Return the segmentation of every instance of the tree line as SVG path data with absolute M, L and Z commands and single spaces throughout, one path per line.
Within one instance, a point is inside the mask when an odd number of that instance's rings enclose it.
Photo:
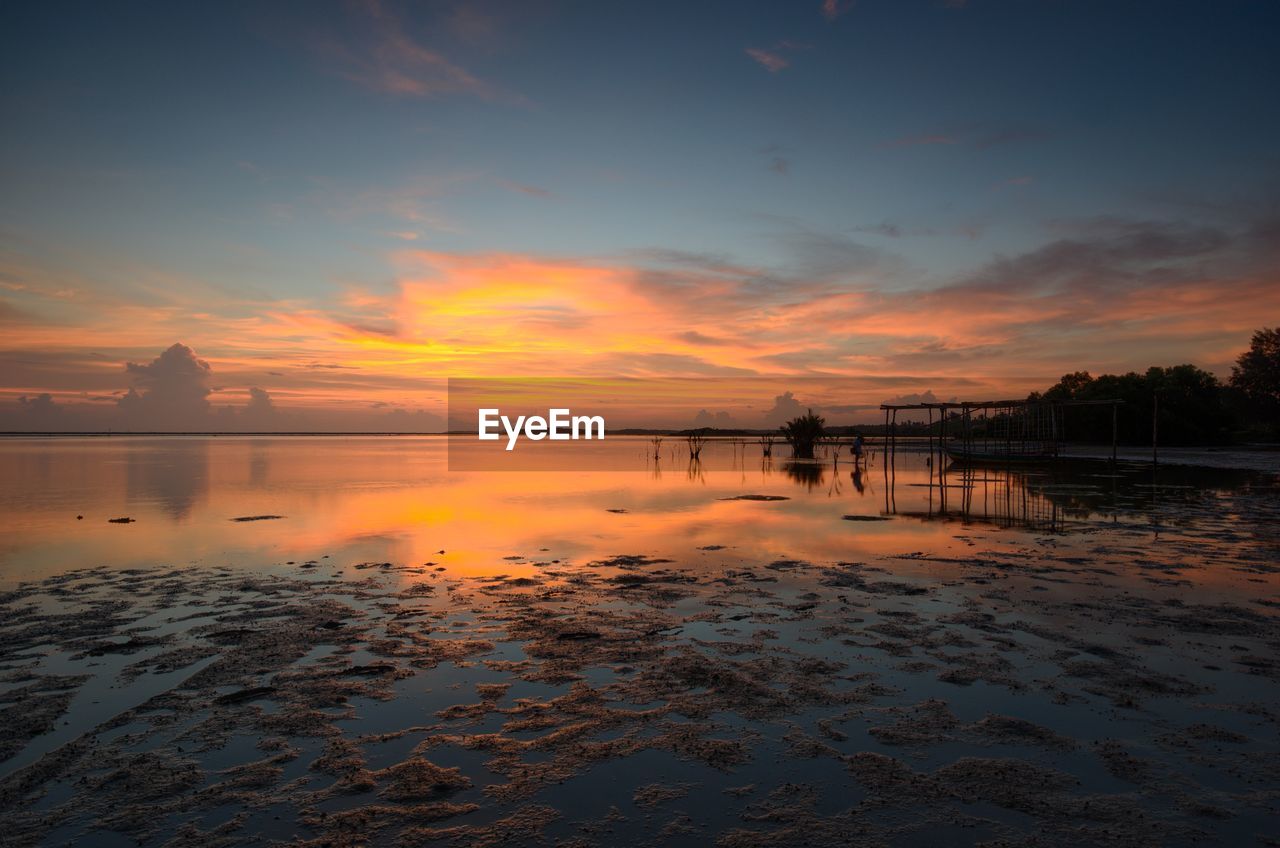
M 1148 368 L 1145 373 L 1106 374 L 1095 377 L 1084 371 L 1067 374 L 1048 390 L 1031 394 L 1028 400 L 1123 400 L 1117 419 L 1119 441 L 1131 444 L 1151 444 L 1154 417 L 1161 444 L 1222 444 L 1245 440 L 1280 438 L 1280 329 L 1263 329 L 1254 332 L 1249 349 L 1238 358 L 1228 381 L 1223 382 L 1213 374 L 1190 364 Z M 1110 407 L 1065 407 L 1063 424 L 1065 437 L 1071 441 L 1110 442 L 1112 424 Z

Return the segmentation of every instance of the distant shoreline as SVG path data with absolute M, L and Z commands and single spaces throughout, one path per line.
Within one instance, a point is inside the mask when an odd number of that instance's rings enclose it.
M 112 437 L 197 436 L 201 437 L 252 436 L 260 437 L 271 436 L 307 437 L 324 436 L 442 436 L 451 434 L 440 431 L 429 432 L 369 431 L 160 431 L 0 431 L 0 438 L 38 437 L 43 438 L 78 437 Z

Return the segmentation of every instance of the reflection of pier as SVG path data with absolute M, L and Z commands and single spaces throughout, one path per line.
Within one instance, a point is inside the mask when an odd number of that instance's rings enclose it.
M 1045 475 L 1016 470 L 961 464 L 930 464 L 928 482 L 905 484 L 911 488 L 927 488 L 927 498 L 916 508 L 898 509 L 896 502 L 896 474 L 890 473 L 890 483 L 885 488 L 885 513 L 919 519 L 986 523 L 1002 528 L 1017 527 L 1058 533 L 1064 529 L 1066 513 L 1044 490 Z

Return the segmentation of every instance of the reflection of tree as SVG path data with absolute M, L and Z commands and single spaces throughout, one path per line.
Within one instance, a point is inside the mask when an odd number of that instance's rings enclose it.
M 688 480 L 705 483 L 705 477 L 701 460 L 696 456 L 691 456 L 687 471 Z
M 208 496 L 208 442 L 204 439 L 173 438 L 171 439 L 141 440 L 127 445 L 127 495 L 130 502 L 139 501 L 158 503 L 173 519 L 185 518 L 196 505 Z
M 805 486 L 807 490 L 811 491 L 823 484 L 825 480 L 825 467 L 818 463 L 796 462 L 786 462 L 783 467 L 786 474 L 794 481 Z

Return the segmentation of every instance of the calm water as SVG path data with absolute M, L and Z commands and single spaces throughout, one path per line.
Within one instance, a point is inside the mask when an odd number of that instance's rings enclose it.
M 845 462 L 763 462 L 757 445 L 711 444 L 695 467 L 670 440 L 656 463 L 646 439 L 610 439 L 611 472 L 448 472 L 444 438 L 172 438 L 0 440 L 0 814 L 13 844 L 163 844 L 168 840 L 375 842 L 631 844 L 928 844 L 1035 839 L 1044 844 L 1254 844 L 1280 811 L 1276 772 L 1280 690 L 1280 490 L 1275 473 L 1080 463 L 1054 470 L 938 469 L 925 452 L 874 453 L 860 473 Z
M 580 559 L 627 553 L 682 556 L 707 545 L 730 545 L 746 559 L 789 557 L 829 561 L 927 548 L 935 553 L 960 546 L 955 522 L 968 523 L 997 543 L 1048 530 L 1072 535 L 1107 522 L 1121 521 L 1159 533 L 1163 523 L 1183 521 L 1177 505 L 1215 503 L 1243 489 L 1268 485 L 1271 475 L 1165 467 L 1156 475 L 1139 463 L 1115 472 L 1103 465 L 1056 473 L 994 470 L 952 471 L 942 480 L 922 452 L 900 451 L 890 467 L 876 451 L 860 474 L 845 462 L 796 465 L 778 458 L 766 463 L 756 445 L 711 444 L 692 468 L 682 443 L 668 439 L 656 464 L 647 439 L 620 437 L 606 443 L 615 465 L 638 469 L 630 472 L 448 472 L 444 437 L 121 437 L 0 440 L 0 507 L 7 519 L 0 540 L 0 581 L 21 581 L 93 566 L 128 567 L 200 563 L 262 568 L 319 557 L 392 560 L 399 563 L 438 562 L 463 575 L 487 575 L 520 570 L 504 557 L 545 552 Z M 756 494 L 787 498 L 773 503 L 725 499 Z M 840 521 L 844 516 L 901 518 L 884 522 Z M 276 514 L 280 519 L 238 523 L 232 518 Z

